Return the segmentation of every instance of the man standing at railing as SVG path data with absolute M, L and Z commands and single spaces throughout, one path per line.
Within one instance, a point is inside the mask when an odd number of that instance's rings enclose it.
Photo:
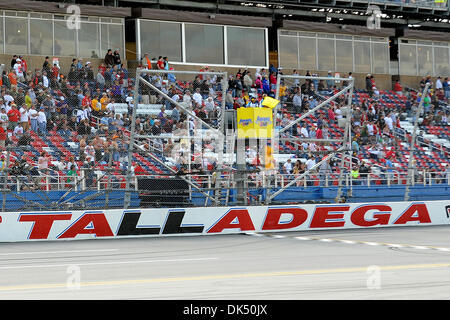
M 329 179 L 330 175 L 331 177 L 332 169 L 330 165 L 330 159 L 329 157 L 326 161 L 322 162 L 321 166 L 320 164 L 319 172 L 320 186 L 327 186 L 329 185 L 329 181 L 326 182 L 327 176 Z
M 72 164 L 70 167 L 70 168 L 67 173 L 67 179 L 66 181 L 68 185 L 68 187 L 71 187 L 73 183 L 74 184 L 76 179 L 77 173 L 75 165 Z
M 360 177 L 359 166 L 356 164 L 354 164 L 351 169 L 352 183 L 354 185 L 359 185 L 361 184 Z
M 361 180 L 361 185 L 368 185 L 369 167 L 364 164 L 366 163 L 362 162 L 359 168 L 359 173 Z
M 392 157 L 390 156 L 388 156 L 386 160 L 386 168 L 388 182 L 389 180 L 391 183 L 394 177 L 394 166 L 392 160 L 391 161 Z
M 37 118 L 39 134 L 42 135 L 47 135 L 47 127 L 46 129 L 47 123 L 47 117 L 45 113 L 45 109 L 44 107 L 40 107 L 40 111 L 39 109 Z
M 444 172 L 444 176 L 443 183 L 446 183 L 448 186 L 450 183 L 450 166 L 447 162 L 444 166 L 445 170 Z
M 444 80 L 443 85 L 442 83 L 445 96 L 446 99 L 450 99 L 450 81 L 448 77 L 445 77 Z

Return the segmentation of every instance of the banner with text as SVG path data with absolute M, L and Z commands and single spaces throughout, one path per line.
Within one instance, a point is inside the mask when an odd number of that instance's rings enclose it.
M 322 230 L 406 226 L 450 225 L 450 201 L 427 201 L 417 202 L 316 204 L 279 206 L 228 207 L 154 209 L 117 210 L 42 212 L 5 212 L 0 214 L 0 242 L 10 242 L 34 240 L 62 240 L 159 236 L 188 235 L 206 235 L 257 232 Z

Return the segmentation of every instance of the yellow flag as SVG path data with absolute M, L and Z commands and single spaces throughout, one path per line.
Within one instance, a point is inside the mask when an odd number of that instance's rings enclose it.
M 280 101 L 275 99 L 268 96 L 266 96 L 262 102 L 261 105 L 272 109 L 276 107 L 276 106 Z

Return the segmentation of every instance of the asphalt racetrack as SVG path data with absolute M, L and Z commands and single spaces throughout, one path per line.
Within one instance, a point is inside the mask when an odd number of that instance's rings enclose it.
M 0 243 L 0 299 L 193 299 L 249 299 L 253 300 L 280 299 L 450 299 L 450 226 L 384 228 L 361 230 L 298 232 L 289 232 L 267 235 L 260 234 L 101 240 L 13 243 Z

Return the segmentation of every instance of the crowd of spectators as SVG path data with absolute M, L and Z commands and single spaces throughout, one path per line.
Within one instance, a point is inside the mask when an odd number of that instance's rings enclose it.
M 23 150 L 30 150 L 32 142 L 40 138 L 48 138 L 55 131 L 69 141 L 77 142 L 79 150 L 78 162 L 108 162 L 110 157 L 112 161 L 119 161 L 120 155 L 126 148 L 126 143 L 120 126 L 125 126 L 128 119 L 115 116 L 112 106 L 115 101 L 126 101 L 128 95 L 133 89 L 133 83 L 128 76 L 128 71 L 123 65 L 118 51 L 109 50 L 97 70 L 93 70 L 90 61 L 74 58 L 67 73 L 63 73 L 57 60 L 51 62 L 50 57 L 46 56 L 41 68 L 31 70 L 23 56 L 14 55 L 9 66 L 5 66 L 1 80 L 0 113 L 0 148 L 11 147 L 11 151 L 18 147 Z M 37 159 L 31 165 L 43 174 L 51 165 L 50 154 L 43 154 L 39 158 L 46 158 L 50 165 L 42 166 Z M 61 159 L 65 162 L 64 172 L 72 175 L 77 165 L 75 159 Z M 24 159 L 12 159 L 12 174 L 24 173 L 17 164 L 25 162 Z
M 47 137 L 56 131 L 63 137 L 77 144 L 79 151 L 77 159 L 65 159 L 63 171 L 70 176 L 75 176 L 80 164 L 106 164 L 126 162 L 128 143 L 127 135 L 131 122 L 131 113 L 134 102 L 134 80 L 124 66 L 118 50 L 108 50 L 100 66 L 95 71 L 89 61 L 74 58 L 66 75 L 62 72 L 58 63 L 52 63 L 47 56 L 40 69 L 29 70 L 26 59 L 22 56 L 13 55 L 10 66 L 6 67 L 1 78 L 0 115 L 0 148 L 11 146 L 28 149 L 34 137 Z M 164 93 L 160 94 L 142 81 L 137 94 L 141 103 L 162 105 L 157 115 L 139 115 L 136 121 L 137 132 L 144 135 L 174 137 L 195 134 L 204 127 L 172 102 L 179 103 L 208 125 L 217 126 L 221 110 L 221 99 L 225 99 L 225 108 L 260 107 L 265 96 L 274 96 L 277 88 L 277 75 L 284 71 L 271 65 L 268 69 L 258 69 L 253 73 L 246 68 L 240 69 L 226 80 L 216 75 L 199 74 L 191 81 L 179 82 L 173 72 L 167 57 L 159 56 L 154 64 L 146 53 L 139 67 L 146 69 L 165 70 L 160 74 L 147 74 L 142 77 Z M 385 164 L 382 168 L 388 172 L 393 168 L 392 162 L 399 157 L 395 147 L 398 143 L 394 130 L 400 126 L 401 113 L 413 115 L 422 97 L 419 93 L 404 89 L 398 81 L 393 88 L 397 95 L 407 95 L 406 103 L 395 109 L 384 108 L 379 102 L 380 92 L 376 85 L 374 75 L 366 76 L 365 88 L 370 98 L 353 105 L 352 120 L 352 148 L 355 160 L 364 149 L 374 158 Z M 339 82 L 332 80 L 333 74 L 331 70 L 327 73 L 330 80 L 309 79 L 304 82 L 294 78 L 291 82 L 281 81 L 279 95 L 282 113 L 275 125 L 283 127 L 300 115 L 312 109 L 327 97 L 337 93 L 348 85 L 345 81 Z M 187 140 L 167 138 L 162 148 L 164 155 L 177 159 L 179 167 L 185 167 L 190 162 L 193 168 L 213 170 L 217 159 L 204 153 L 214 153 L 213 139 L 207 139 L 199 143 Z M 327 139 L 331 136 L 331 131 L 343 117 L 343 109 L 349 99 L 343 94 L 325 108 L 325 112 L 314 112 L 315 123 L 308 127 L 304 121 L 290 128 L 288 134 L 295 137 Z M 448 125 L 450 94 L 449 79 L 439 77 L 424 98 L 424 113 L 422 125 Z M 296 144 L 295 157 L 307 160 L 281 164 L 281 171 L 287 174 L 298 175 L 314 166 L 323 156 L 330 143 L 310 141 Z M 46 172 L 51 166 L 50 155 L 43 153 L 35 162 L 38 172 Z M 333 161 L 317 168 L 317 174 L 322 177 L 335 171 Z M 367 175 L 368 167 L 356 160 L 352 175 L 357 176 Z M 115 102 L 128 104 L 128 113 L 121 114 L 115 112 Z M 154 147 L 149 139 L 138 139 L 138 143 L 147 151 Z M 24 159 L 16 159 L 17 172 L 24 172 Z M 228 81 L 225 96 L 221 96 L 223 80 Z M 419 91 L 431 77 L 426 77 L 419 84 Z M 197 154 L 202 153 L 201 157 L 187 158 L 190 153 Z M 205 66 L 199 71 L 214 71 Z M 307 71 L 306 76 L 318 76 Z M 351 72 L 345 75 L 348 79 L 353 76 Z

